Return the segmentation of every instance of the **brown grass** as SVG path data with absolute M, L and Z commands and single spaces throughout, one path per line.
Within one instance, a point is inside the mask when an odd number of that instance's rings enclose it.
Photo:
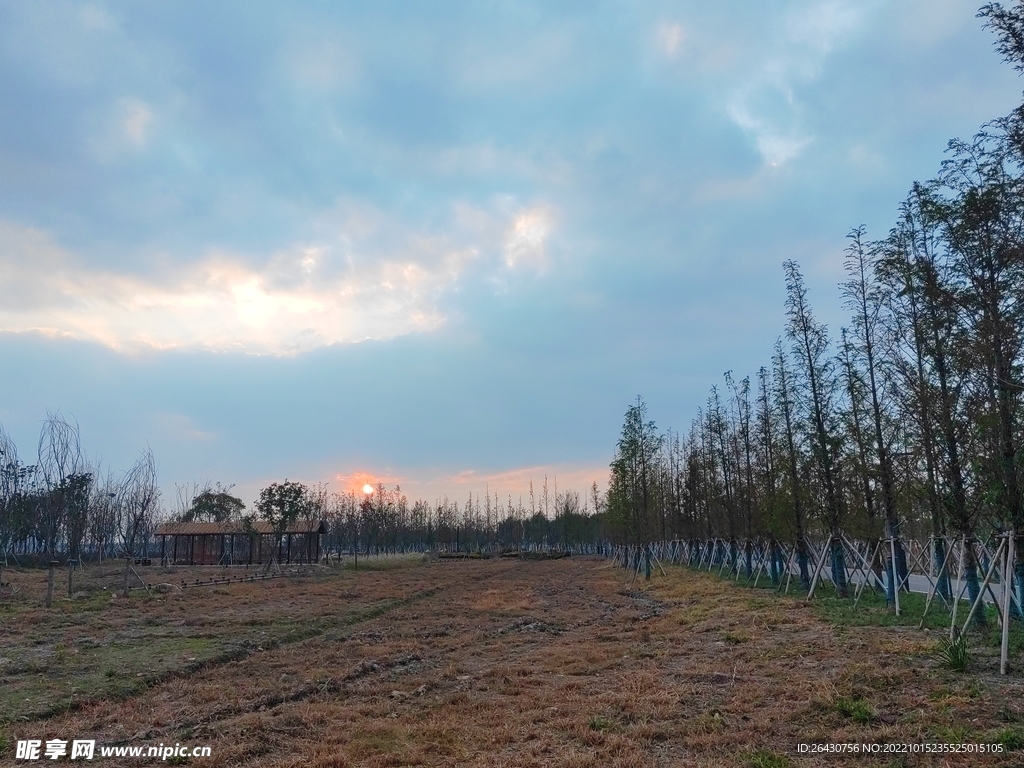
M 0 760 L 11 758 L 16 738 L 95 738 L 102 743 L 183 743 L 212 745 L 213 758 L 194 763 L 212 766 L 575 766 L 763 765 L 769 757 L 799 765 L 891 765 L 891 760 L 863 756 L 825 759 L 797 757 L 796 744 L 810 741 L 927 742 L 988 739 L 1024 721 L 1021 680 L 959 675 L 941 670 L 930 652 L 930 636 L 910 629 L 831 628 L 805 603 L 678 568 L 642 585 L 595 558 L 547 561 L 455 561 L 384 571 L 321 571 L 287 580 L 169 593 L 160 597 L 70 601 L 48 612 L 25 602 L 1 609 L 2 656 L 22 659 L 15 673 L 0 665 L 0 689 L 30 692 L 39 702 L 1 695 L 7 743 Z M 67 694 L 61 687 L 78 667 L 83 636 L 105 649 L 116 643 L 129 650 L 112 677 L 84 683 L 79 699 L 92 701 L 38 720 Z M 1018 765 L 1018 753 L 1000 757 L 915 755 L 909 765 Z M 155 671 L 130 691 L 103 688 L 137 668 Z M 46 659 L 48 687 L 24 660 Z

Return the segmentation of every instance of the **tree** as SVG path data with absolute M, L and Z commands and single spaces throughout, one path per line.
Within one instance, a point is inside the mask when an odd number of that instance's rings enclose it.
M 611 476 L 607 502 L 610 514 L 623 530 L 626 541 L 641 545 L 649 543 L 652 531 L 655 469 L 655 461 L 663 439 L 658 433 L 654 422 L 646 419 L 647 407 L 642 398 L 638 396 L 636 402 L 628 408 L 614 458 L 611 464 Z
M 43 485 L 44 494 L 40 501 L 39 525 L 47 557 L 55 559 L 58 553 L 58 546 L 67 518 L 71 478 L 81 473 L 81 451 L 78 425 L 65 419 L 61 414 L 48 414 L 41 430 L 38 445 L 38 473 Z
M 25 468 L 19 460 L 15 443 L 0 425 L 0 558 L 0 587 L 2 587 L 2 570 L 7 564 L 9 548 L 18 526 L 16 510 L 26 473 Z
M 230 494 L 231 486 L 223 487 L 219 483 L 212 487 L 208 485 L 198 493 L 182 516 L 182 522 L 223 522 L 240 519 L 245 506 L 244 502 L 239 498 Z
M 791 341 L 795 357 L 799 361 L 803 382 L 803 392 L 807 405 L 814 456 L 824 493 L 826 519 L 831 535 L 832 578 L 840 597 L 846 597 L 847 590 L 844 550 L 841 538 L 841 508 L 836 478 L 835 399 L 836 379 L 830 354 L 827 327 L 815 321 L 808 302 L 803 278 L 796 263 L 791 260 L 784 263 L 787 293 L 788 335 Z
M 275 538 L 275 547 L 271 558 L 267 564 L 267 570 L 272 563 L 276 563 L 283 535 L 305 512 L 309 503 L 308 489 L 304 484 L 286 480 L 281 483 L 274 483 L 261 490 L 259 498 L 255 505 L 256 512 L 271 525 Z
M 129 574 L 132 570 L 132 561 L 139 553 L 139 547 L 156 513 L 160 494 L 157 482 L 157 471 L 154 457 L 151 450 L 147 448 L 126 474 L 119 485 L 114 504 L 123 555 L 125 559 L 122 588 L 123 596 L 128 597 Z
M 806 537 L 806 526 L 802 500 L 803 495 L 800 471 L 800 455 L 797 448 L 793 401 L 788 362 L 783 349 L 781 339 L 776 341 L 774 363 L 775 390 L 784 431 L 790 489 L 793 530 L 800 580 L 804 589 L 810 589 L 809 560 Z
M 880 362 L 879 347 L 883 344 L 881 331 L 885 304 L 883 290 L 874 275 L 878 252 L 869 248 L 864 241 L 864 227 L 857 227 L 850 234 L 845 263 L 848 279 L 842 286 L 842 292 L 854 320 L 852 332 L 844 340 L 846 365 L 851 397 L 857 397 L 853 378 L 855 361 L 863 366 L 863 379 L 872 430 L 872 464 L 880 486 L 882 511 L 896 561 L 894 575 L 890 561 L 887 597 L 889 604 L 895 604 L 895 585 L 907 577 L 906 555 L 901 538 L 901 524 L 897 506 L 894 476 L 890 453 L 891 436 L 887 431 L 888 420 L 882 401 L 887 398 L 888 379 Z

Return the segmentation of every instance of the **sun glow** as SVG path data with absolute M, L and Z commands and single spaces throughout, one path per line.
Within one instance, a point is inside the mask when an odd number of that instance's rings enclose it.
M 368 483 L 365 483 L 362 488 L 363 493 L 367 495 L 371 495 L 374 491 L 373 486 Z

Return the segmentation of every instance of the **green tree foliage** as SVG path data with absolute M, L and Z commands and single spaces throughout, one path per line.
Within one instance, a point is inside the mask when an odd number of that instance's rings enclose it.
M 654 422 L 647 419 L 647 406 L 639 395 L 636 402 L 628 408 L 614 458 L 611 464 L 611 475 L 608 494 L 608 513 L 612 524 L 620 530 L 626 541 L 637 543 L 649 542 L 655 530 L 654 515 L 656 497 L 657 463 L 656 459 L 664 438 L 658 433 Z
M 218 485 L 215 489 L 208 488 L 199 493 L 193 500 L 191 505 L 182 516 L 182 522 L 221 522 L 240 519 L 245 506 L 244 502 L 239 498 L 230 494 L 230 488 L 224 488 Z
M 279 537 L 310 509 L 309 489 L 303 483 L 285 480 L 281 483 L 273 483 L 260 491 L 259 498 L 255 504 L 255 510 L 262 519 L 268 522 Z

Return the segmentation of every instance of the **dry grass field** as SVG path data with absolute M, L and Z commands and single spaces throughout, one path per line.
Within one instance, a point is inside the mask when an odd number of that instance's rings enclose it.
M 858 765 L 1022 765 L 1024 753 L 1011 750 L 1000 756 L 948 755 L 809 757 L 797 755 L 797 743 L 826 741 L 923 743 L 1003 740 L 1012 748 L 1024 732 L 1024 687 L 1020 678 L 946 671 L 936 660 L 935 634 L 908 628 L 834 627 L 804 601 L 674 567 L 645 585 L 599 559 L 434 561 L 410 558 L 358 571 L 316 568 L 282 579 L 112 597 L 113 574 L 87 569 L 79 595 L 40 606 L 45 575 L 38 571 L 5 571 L 17 591 L 5 589 L 0 618 L 0 764 L 30 765 L 13 759 L 17 739 L 96 739 L 98 744 L 196 744 L 212 746 L 212 757 L 189 761 L 203 766 L 562 766 L 568 767 Z M 175 584 L 216 573 L 215 569 L 166 572 L 152 567 L 146 577 Z M 146 765 L 158 760 L 97 757 L 93 765 Z

